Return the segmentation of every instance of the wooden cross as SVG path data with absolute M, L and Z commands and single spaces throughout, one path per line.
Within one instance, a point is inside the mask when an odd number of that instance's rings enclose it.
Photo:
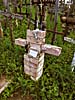
M 61 47 L 54 46 L 49 44 L 45 44 L 45 41 L 46 31 L 38 30 L 40 29 L 32 30 L 28 29 L 27 31 L 27 35 L 26 39 L 20 39 L 22 38 L 15 39 L 15 44 L 18 45 L 25 47 L 25 45 L 29 45 L 28 48 L 29 46 L 28 51 L 28 53 L 26 54 L 24 54 L 24 72 L 29 75 L 30 75 L 32 80 L 36 81 L 37 80 L 41 77 L 43 72 L 44 58 L 45 53 L 50 54 L 57 56 L 59 56 L 61 53 Z

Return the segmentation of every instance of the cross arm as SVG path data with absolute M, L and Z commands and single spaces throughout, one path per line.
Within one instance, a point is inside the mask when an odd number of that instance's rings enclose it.
M 15 40 L 15 44 L 21 46 L 26 47 L 24 46 L 28 44 L 26 39 L 18 38 L 16 39 Z
M 42 50 L 44 53 L 51 54 L 57 56 L 59 56 L 61 53 L 62 48 L 57 46 L 54 46 L 49 44 L 46 44 L 42 45 Z
M 21 20 L 23 19 L 23 15 L 12 13 L 12 14 L 8 12 L 2 11 L 0 9 L 0 14 L 6 17 L 7 17 L 11 18 L 9 17 L 14 18 Z

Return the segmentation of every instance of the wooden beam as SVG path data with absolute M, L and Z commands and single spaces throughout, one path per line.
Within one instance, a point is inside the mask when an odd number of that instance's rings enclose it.
M 3 74 L 0 79 L 0 95 L 8 85 L 9 83 L 10 85 L 10 81 L 7 81 L 5 76 Z

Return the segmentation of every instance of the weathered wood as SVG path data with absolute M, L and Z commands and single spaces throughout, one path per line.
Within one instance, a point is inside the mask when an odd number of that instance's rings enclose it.
M 50 32 L 61 35 L 64 35 L 64 32 L 60 32 L 52 30 L 47 30 L 45 31 Z
M 12 13 L 7 12 L 3 11 L 0 10 L 0 14 L 6 17 L 10 18 L 14 19 L 13 18 L 21 20 L 23 19 L 23 15 Z
M 62 16 L 61 18 L 61 22 L 63 23 L 72 24 L 70 25 L 75 25 L 75 17 L 70 17 Z
M 58 11 L 58 6 L 59 0 L 56 0 L 55 5 L 55 10 L 54 23 L 54 31 L 51 43 L 52 45 L 55 39 L 56 35 L 55 31 L 57 31 L 57 23 Z
M 13 31 L 13 25 L 11 19 L 9 19 L 9 24 L 10 34 L 10 38 L 12 46 L 14 46 L 14 40 L 15 42 Z
M 44 3 L 48 3 L 46 4 L 50 3 L 55 4 L 55 0 L 41 0 L 43 1 L 37 0 L 32 0 L 32 4 L 40 4 L 41 2 Z
M 8 86 L 9 82 L 5 82 L 5 84 L 1 87 L 0 88 L 0 95 L 4 90 L 7 86 Z
M 0 38 L 4 37 L 3 36 L 3 30 L 1 25 L 1 21 L 0 24 Z
M 68 41 L 67 42 L 75 44 L 75 40 L 71 38 L 67 37 L 64 37 L 64 41 Z
M 0 95 L 8 85 L 9 83 L 10 85 L 10 82 L 6 80 L 5 76 L 3 76 L 5 75 L 1 76 L 0 81 Z

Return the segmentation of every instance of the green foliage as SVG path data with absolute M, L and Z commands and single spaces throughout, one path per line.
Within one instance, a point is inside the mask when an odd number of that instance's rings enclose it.
M 36 82 L 32 81 L 29 77 L 30 76 L 25 75 L 23 68 L 23 58 L 25 51 L 25 49 L 19 46 L 16 46 L 12 47 L 10 39 L 10 33 L 9 28 L 8 28 L 4 30 L 4 35 L 6 35 L 2 38 L 4 39 L 0 39 L 0 75 L 2 74 L 6 74 L 7 78 L 12 80 L 11 84 L 5 90 L 0 96 L 0 100 L 8 100 L 8 96 L 9 97 L 13 94 L 16 89 L 20 87 L 22 89 L 23 93 L 23 95 L 28 96 L 26 95 L 31 95 L 33 98 L 33 100 L 75 100 L 75 72 L 71 72 L 71 63 L 74 51 L 75 51 L 75 45 L 71 44 L 70 44 L 66 42 L 63 45 L 62 36 L 57 35 L 56 38 L 56 42 L 54 44 L 62 47 L 62 52 L 60 56 L 58 57 L 52 56 L 54 55 L 49 55 L 45 54 L 45 58 L 43 74 L 41 78 Z M 25 24 L 25 20 L 23 20 L 22 25 L 20 25 L 17 27 L 14 26 L 13 29 L 14 37 L 16 38 L 20 37 L 25 38 L 26 36 L 26 28 L 27 28 Z M 46 43 L 50 43 L 51 39 L 52 33 L 47 33 L 46 39 Z M 50 28 L 49 23 L 47 23 L 48 28 Z M 69 34 L 73 37 L 74 34 L 73 33 Z M 60 31 L 61 31 L 60 26 L 58 26 L 59 30 Z

